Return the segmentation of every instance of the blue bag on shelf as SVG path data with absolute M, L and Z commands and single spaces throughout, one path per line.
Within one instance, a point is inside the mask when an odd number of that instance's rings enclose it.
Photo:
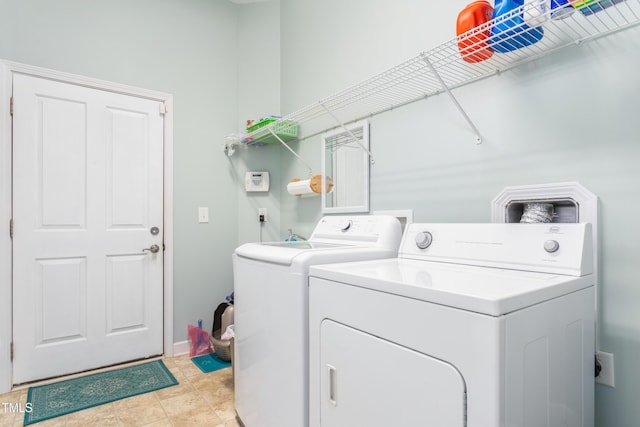
M 544 31 L 540 26 L 534 28 L 526 24 L 523 15 L 521 7 L 524 5 L 524 0 L 495 0 L 495 5 L 492 18 L 494 22 L 491 29 L 489 43 L 493 50 L 499 52 L 504 53 L 525 47 L 537 42 L 543 37 Z

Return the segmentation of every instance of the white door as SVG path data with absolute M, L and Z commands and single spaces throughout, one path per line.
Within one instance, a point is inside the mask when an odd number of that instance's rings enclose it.
M 14 113 L 13 118 L 13 339 L 14 345 L 13 380 L 15 384 L 86 370 L 163 353 L 163 120 L 160 102 L 16 73 L 13 82 Z M 158 245 L 159 252 L 142 251 Z
M 372 427 L 409 426 L 460 427 L 465 425 L 466 388 L 462 377 L 456 368 L 445 362 L 347 326 L 325 319 L 320 326 L 320 366 L 311 366 L 310 369 L 320 369 L 320 402 L 310 402 L 311 406 L 320 405 L 320 426 L 327 427 L 362 426 Z

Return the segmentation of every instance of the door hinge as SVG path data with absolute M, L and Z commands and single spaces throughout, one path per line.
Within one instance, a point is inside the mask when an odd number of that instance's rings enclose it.
M 14 357 L 14 345 L 13 340 L 10 344 L 10 360 L 13 361 Z
M 13 116 L 14 112 L 14 101 L 13 97 L 14 96 L 10 97 L 10 115 Z
M 10 228 L 9 233 L 10 231 L 10 239 L 13 239 L 14 231 L 14 223 L 13 219 L 10 219 Z
M 160 114 L 166 114 L 167 112 L 167 107 L 165 102 L 162 102 L 159 104 Z

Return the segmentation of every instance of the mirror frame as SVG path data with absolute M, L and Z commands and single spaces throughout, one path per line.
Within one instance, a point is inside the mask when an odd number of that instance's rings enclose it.
M 321 201 L 322 213 L 354 213 L 369 212 L 370 170 L 370 166 L 371 162 L 369 154 L 366 150 L 370 150 L 370 138 L 369 123 L 367 119 L 349 124 L 344 127 L 340 127 L 325 133 L 321 137 L 321 160 L 322 182 Z M 323 177 L 327 176 L 326 170 L 327 162 L 327 141 L 341 134 L 348 134 L 345 128 L 352 132 L 357 131 L 362 127 L 362 138 L 359 143 L 367 149 L 365 150 L 355 142 L 348 142 L 353 145 L 362 153 L 363 179 L 362 191 L 363 193 L 363 203 L 359 205 L 347 206 L 337 206 L 327 207 L 326 181 Z M 335 192 L 337 187 L 344 184 L 340 182 L 338 177 L 329 175 L 332 179 L 335 186 L 333 191 Z

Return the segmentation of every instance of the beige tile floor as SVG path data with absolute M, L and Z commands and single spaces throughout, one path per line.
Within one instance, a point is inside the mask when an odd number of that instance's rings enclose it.
M 83 426 L 117 427 L 134 426 L 165 427 L 237 427 L 242 425 L 236 420 L 233 399 L 233 383 L 231 367 L 205 374 L 185 355 L 172 358 L 164 359 L 164 363 L 171 371 L 180 384 L 175 386 L 117 401 L 49 420 L 34 424 L 34 427 L 60 427 Z M 14 427 L 23 425 L 24 414 L 12 412 L 6 408 L 19 402 L 24 409 L 27 395 L 27 388 L 6 394 L 0 394 L 0 427 Z

